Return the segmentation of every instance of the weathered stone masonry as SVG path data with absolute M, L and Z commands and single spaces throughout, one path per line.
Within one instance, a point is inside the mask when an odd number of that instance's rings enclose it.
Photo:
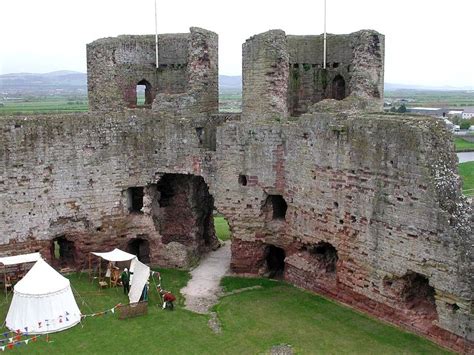
M 383 36 L 373 31 L 361 31 L 350 35 L 329 37 L 329 69 L 322 70 L 318 36 L 294 37 L 277 30 L 254 36 L 243 45 L 243 116 L 217 114 L 217 35 L 194 27 L 189 34 L 160 36 L 160 69 L 154 69 L 154 45 L 151 36 L 128 36 L 96 41 L 88 46 L 89 95 L 92 112 L 83 114 L 1 118 L 0 138 L 0 226 L 2 255 L 37 250 L 54 262 L 81 268 L 89 252 L 119 247 L 135 252 L 144 261 L 163 266 L 189 267 L 205 252 L 218 246 L 212 222 L 213 209 L 225 215 L 232 228 L 232 269 L 237 272 L 281 277 L 298 286 L 325 294 L 362 310 L 425 335 L 443 345 L 468 353 L 473 351 L 473 259 L 472 210 L 462 196 L 451 136 L 440 123 L 430 118 L 370 113 L 380 107 L 383 94 Z M 134 109 L 136 84 L 146 82 L 151 102 Z M 63 247 L 59 261 L 52 255 L 54 239 Z M 326 98 L 344 99 L 318 102 Z

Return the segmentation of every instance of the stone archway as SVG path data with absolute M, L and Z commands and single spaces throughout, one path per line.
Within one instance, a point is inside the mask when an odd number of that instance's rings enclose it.
M 69 240 L 64 236 L 60 236 L 53 239 L 50 247 L 51 257 L 53 265 L 63 268 L 67 267 L 74 268 L 76 265 L 76 250 L 75 243 Z
M 148 264 L 150 263 L 150 250 L 149 241 L 145 239 L 138 237 L 130 240 L 127 244 L 127 248 L 128 252 L 137 256 L 139 261 L 143 263 Z
M 180 243 L 182 250 L 186 250 L 187 258 L 196 260 L 203 254 L 219 246 L 214 227 L 214 200 L 203 177 L 189 174 L 164 174 L 156 185 L 156 195 L 152 210 L 154 223 L 161 236 L 162 244 Z
M 331 98 L 337 100 L 342 100 L 347 96 L 346 93 L 346 86 L 344 78 L 339 74 L 337 75 L 336 75 L 332 82 L 331 91 Z
M 267 245 L 265 249 L 266 274 L 271 278 L 283 278 L 285 269 L 285 260 L 286 254 L 283 248 L 277 247 L 273 245 Z

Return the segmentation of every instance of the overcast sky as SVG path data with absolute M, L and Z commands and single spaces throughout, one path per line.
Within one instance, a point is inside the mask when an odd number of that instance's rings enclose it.
M 363 29 L 374 29 L 386 35 L 385 82 L 441 86 L 474 86 L 474 0 L 327 0 L 328 33 L 348 33 Z M 86 72 L 85 44 L 98 38 L 126 34 L 154 34 L 154 0 L 0 0 L 0 73 L 25 72 L 46 72 L 65 69 Z M 287 34 L 319 34 L 323 32 L 323 0 L 282 1 L 278 0 L 239 0 L 235 1 L 201 0 L 158 0 L 159 10 L 159 33 L 188 32 L 190 26 L 202 27 L 217 32 L 219 36 L 219 60 L 220 74 L 239 75 L 241 71 L 241 45 L 250 35 L 278 28 L 285 30 Z

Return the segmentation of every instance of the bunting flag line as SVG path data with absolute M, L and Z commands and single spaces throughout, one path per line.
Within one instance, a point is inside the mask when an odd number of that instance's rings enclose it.
M 35 342 L 37 341 L 37 337 L 38 338 L 42 335 L 35 335 L 33 337 L 17 341 L 12 341 L 5 345 L 0 346 L 0 351 L 4 351 L 7 349 L 13 349 L 14 347 L 18 347 L 23 345 L 28 345 L 28 344 L 30 341 Z M 48 336 L 48 335 L 46 337 L 48 342 L 49 337 Z

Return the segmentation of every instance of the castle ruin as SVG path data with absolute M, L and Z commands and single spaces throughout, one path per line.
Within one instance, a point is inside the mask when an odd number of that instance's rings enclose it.
M 0 119 L 0 197 L 1 253 L 5 255 L 37 251 L 57 265 L 81 268 L 90 252 L 118 247 L 137 254 L 142 261 L 165 267 L 191 267 L 205 253 L 219 246 L 212 223 L 214 210 L 224 215 L 231 226 L 232 271 L 239 273 L 278 276 L 295 285 L 320 293 L 423 335 L 454 350 L 472 353 L 474 339 L 473 212 L 461 192 L 452 138 L 442 123 L 427 117 L 381 113 L 383 94 L 384 36 L 368 29 L 347 35 L 328 35 L 328 68 L 322 68 L 322 36 L 290 36 L 276 29 L 252 37 L 243 44 L 243 98 L 241 114 L 218 113 L 218 59 L 217 34 L 198 28 L 191 28 L 190 33 L 159 35 L 159 65 L 156 69 L 154 36 L 122 36 L 97 40 L 87 46 L 89 113 L 4 117 Z M 137 102 L 137 84 L 145 88 L 145 102 Z M 53 252 L 59 246 L 59 257 Z

